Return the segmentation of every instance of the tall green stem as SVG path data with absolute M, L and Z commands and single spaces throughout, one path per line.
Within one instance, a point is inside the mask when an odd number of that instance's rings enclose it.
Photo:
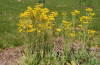
M 84 31 L 84 39 L 83 48 L 84 50 L 85 42 L 85 29 Z

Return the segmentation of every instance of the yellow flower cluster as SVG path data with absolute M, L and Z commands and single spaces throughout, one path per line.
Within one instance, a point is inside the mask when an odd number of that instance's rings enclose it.
M 69 29 L 71 28 L 69 27 L 73 24 L 70 22 L 68 22 L 65 20 L 67 16 L 66 17 L 67 13 L 64 12 L 60 15 L 63 15 L 62 26 L 61 24 L 61 29 L 55 29 L 59 32 L 63 30 L 66 31 Z
M 71 27 L 72 23 L 70 22 L 68 22 L 64 19 L 66 18 L 63 18 L 62 23 L 64 25 L 60 26 L 63 28 L 59 29 L 55 29 L 60 32 L 60 31 L 65 30 L 64 32 L 68 31 L 69 28 L 70 33 L 67 33 L 71 36 L 70 37 L 74 38 L 75 36 L 75 32 L 73 31 L 73 27 L 71 30 Z M 84 10 L 88 11 L 89 11 L 89 12 L 88 16 L 84 16 L 80 17 L 80 21 L 82 21 L 82 22 L 80 26 L 79 24 L 78 27 L 82 28 L 83 27 L 85 26 L 83 25 L 82 24 L 82 23 L 85 24 L 88 24 L 91 20 L 93 15 L 94 17 L 95 13 L 91 13 L 92 11 L 93 10 L 89 8 Z M 74 10 L 74 12 L 71 12 L 73 16 L 74 16 L 80 13 L 78 10 Z M 87 33 L 91 35 L 89 36 L 93 36 L 94 31 L 93 33 L 93 31 L 90 31 Z M 68 13 L 63 13 L 60 15 L 66 16 L 67 14 Z M 78 32 L 79 35 L 81 35 L 81 32 Z
M 66 15 L 68 14 L 64 12 L 60 15 Z
M 55 29 L 59 32 L 63 30 L 60 29 Z
M 43 34 L 45 29 L 52 29 L 53 25 L 54 27 L 55 22 L 54 22 L 57 15 L 58 15 L 57 12 L 53 12 L 49 15 L 48 16 L 49 9 L 45 8 L 40 8 L 44 5 L 41 4 L 40 5 L 36 5 L 34 9 L 30 8 L 32 7 L 27 7 L 27 11 L 25 11 L 25 12 L 20 14 L 20 19 L 18 24 L 19 28 L 18 28 L 20 33 L 21 32 L 23 31 L 24 32 L 32 32 L 36 30 L 37 32 L 37 34 Z
M 95 32 L 94 30 L 87 30 L 89 35 L 90 35 L 91 38 Z
M 63 26 L 62 27 L 66 30 L 70 28 L 70 24 L 71 25 L 73 24 L 70 22 L 68 22 L 64 20 L 62 20 Z
M 72 33 L 70 33 L 70 35 L 72 38 L 75 37 L 75 31 L 72 31 Z
M 94 13 L 88 13 L 92 16 L 94 16 L 96 14 Z
M 83 16 L 81 18 L 80 16 L 80 21 L 84 22 L 88 20 L 91 20 L 91 17 Z
M 88 8 L 84 10 L 89 11 L 90 11 L 91 13 L 92 9 Z
M 69 27 L 73 24 L 69 22 L 70 23 L 64 24 L 65 31 L 66 29 L 66 31 L 71 28 Z
M 81 18 L 80 16 L 80 21 L 84 22 L 82 23 L 84 24 L 88 24 L 89 22 L 88 21 L 92 19 L 92 17 L 82 16 Z
M 81 12 L 77 10 L 73 10 L 75 11 L 70 13 L 74 16 L 80 13 Z
M 82 27 L 82 25 L 77 25 L 80 27 Z
M 96 13 L 92 13 L 92 9 L 88 8 L 86 9 L 85 9 L 88 13 L 87 12 L 88 16 L 84 16 L 80 17 L 80 21 L 82 21 L 84 25 L 85 24 L 88 24 L 89 22 L 95 14 Z

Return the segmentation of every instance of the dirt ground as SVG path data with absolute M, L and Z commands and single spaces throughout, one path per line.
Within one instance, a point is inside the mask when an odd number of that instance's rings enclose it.
M 9 49 L 3 49 L 5 50 L 1 53 L 0 54 L 0 65 L 21 65 L 21 57 L 23 56 L 23 52 L 22 51 L 23 47 L 21 46 L 18 47 Z M 16 63 L 16 61 L 17 61 L 17 62 Z
M 19 47 L 9 49 L 9 47 L 7 50 L 7 48 L 2 51 L 4 52 L 0 53 L 0 65 L 22 65 L 21 62 L 21 58 L 22 58 L 24 53 L 23 52 L 23 46 L 19 46 Z M 60 38 L 57 38 L 55 42 L 56 42 L 57 47 L 56 51 L 57 53 L 61 53 L 63 48 L 62 49 L 63 43 L 62 45 L 63 41 L 62 37 L 58 37 Z M 73 49 L 74 47 L 74 52 L 78 50 L 82 50 L 82 44 L 78 44 L 80 43 L 76 41 L 75 43 L 74 41 Z M 90 52 L 94 52 L 95 54 L 99 53 L 100 56 L 100 48 L 94 47 L 92 47 L 90 48 L 89 49 Z M 70 50 L 72 48 L 72 44 L 71 43 Z M 98 59 L 100 58 L 96 58 L 94 59 Z M 78 47 L 79 47 L 79 48 L 78 49 Z

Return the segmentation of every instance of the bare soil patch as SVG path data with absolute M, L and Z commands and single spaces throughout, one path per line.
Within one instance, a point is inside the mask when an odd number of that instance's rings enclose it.
M 21 65 L 21 58 L 23 55 L 23 50 L 22 52 L 23 48 L 24 47 L 20 46 L 19 47 L 8 49 L 3 49 L 5 50 L 1 53 L 0 54 L 0 65 Z M 18 63 L 15 62 L 16 60 L 17 62 Z

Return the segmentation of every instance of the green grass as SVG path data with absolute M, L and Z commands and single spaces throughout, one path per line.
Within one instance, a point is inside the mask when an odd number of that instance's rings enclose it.
M 19 22 L 20 17 L 20 13 L 22 13 L 27 10 L 27 7 L 30 6 L 31 6 L 33 9 L 35 5 L 37 5 L 39 0 L 23 0 L 20 2 L 19 2 L 16 0 L 0 0 L 0 48 L 12 47 L 16 47 L 17 46 L 22 45 L 23 41 L 21 37 L 22 37 L 22 35 L 18 33 L 18 28 L 16 24 Z M 59 15 L 58 14 L 56 22 L 58 25 L 59 26 L 62 20 L 61 14 L 62 12 L 66 12 L 68 16 L 67 19 L 68 17 L 68 21 L 71 21 L 72 20 L 71 13 L 73 11 L 76 9 L 80 11 L 82 13 L 78 15 L 80 16 L 85 15 L 85 10 L 83 10 L 87 7 L 83 5 L 79 6 L 79 0 L 46 0 L 46 3 L 43 4 L 43 7 L 45 7 L 49 9 L 51 11 L 57 11 Z M 100 23 L 100 14 L 99 16 L 100 12 L 99 13 L 100 9 L 100 8 L 98 0 L 93 0 L 94 3 L 92 3 L 92 6 L 90 6 L 93 10 L 93 11 L 96 15 L 95 14 L 94 19 L 91 26 L 89 27 L 92 29 L 96 31 L 97 31 L 98 34 L 96 36 L 100 35 L 100 25 L 99 27 Z

